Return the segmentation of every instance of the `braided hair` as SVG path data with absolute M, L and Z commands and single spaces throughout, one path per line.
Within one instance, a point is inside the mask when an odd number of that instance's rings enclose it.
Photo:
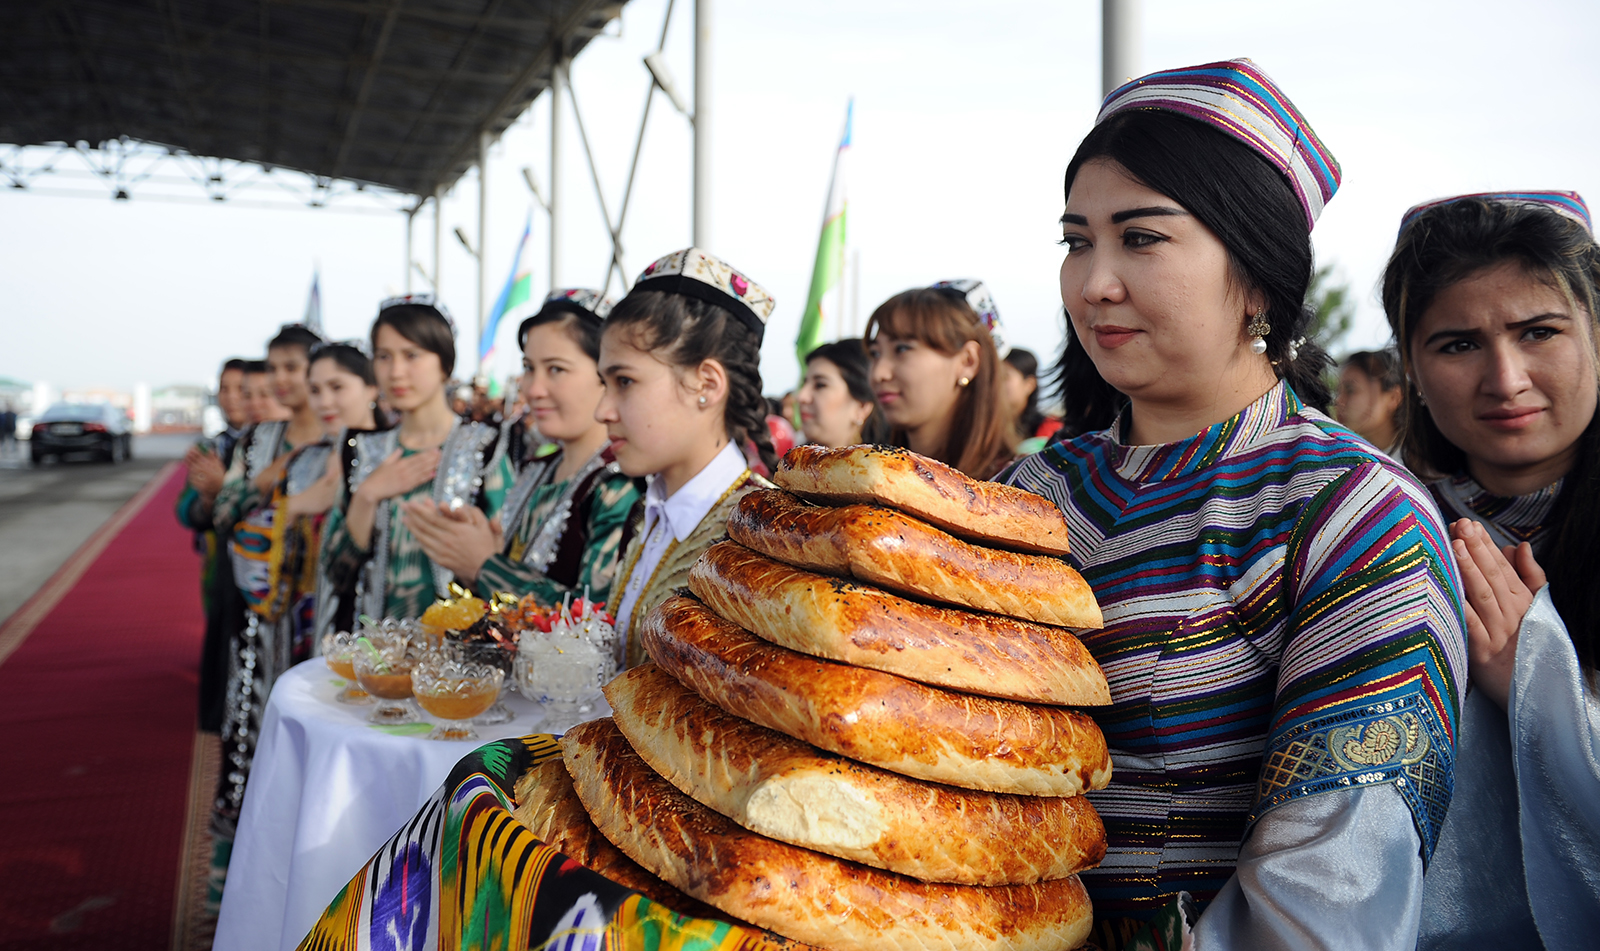
M 627 328 L 633 346 L 652 353 L 668 365 L 688 369 L 710 358 L 722 365 L 728 377 L 728 397 L 724 413 L 725 433 L 740 447 L 753 444 L 768 472 L 776 472 L 778 459 L 766 423 L 768 411 L 759 368 L 760 341 L 754 331 L 727 309 L 706 301 L 665 291 L 636 290 L 619 302 L 606 319 L 606 330 Z

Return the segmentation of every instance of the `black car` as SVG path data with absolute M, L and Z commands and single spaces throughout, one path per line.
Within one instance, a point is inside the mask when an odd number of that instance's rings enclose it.
M 131 422 L 122 409 L 106 404 L 57 403 L 51 406 L 35 420 L 30 437 L 30 450 L 33 463 L 38 466 L 47 457 L 64 457 L 70 454 L 87 454 L 112 462 L 131 458 Z

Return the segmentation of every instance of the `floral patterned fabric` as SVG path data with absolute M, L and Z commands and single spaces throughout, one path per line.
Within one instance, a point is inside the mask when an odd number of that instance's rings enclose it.
M 555 736 L 538 734 L 488 744 L 465 757 L 426 805 L 369 862 L 336 897 L 300 946 L 300 951 L 452 951 L 456 949 L 610 951 L 774 951 L 778 946 L 764 934 L 723 922 L 680 915 L 581 866 L 540 842 L 512 816 L 514 784 L 527 770 L 560 755 Z

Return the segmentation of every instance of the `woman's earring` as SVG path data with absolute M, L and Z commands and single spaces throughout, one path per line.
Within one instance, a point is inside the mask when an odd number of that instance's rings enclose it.
M 1271 332 L 1271 326 L 1265 317 L 1265 307 L 1261 306 L 1252 318 L 1247 328 L 1247 332 L 1252 338 L 1250 345 L 1252 352 L 1259 355 L 1265 353 L 1267 348 L 1265 337 Z
M 707 398 L 702 394 L 698 399 L 698 405 L 702 407 L 707 406 Z
M 959 386 L 964 388 L 970 384 L 970 379 L 964 376 L 959 378 L 958 383 Z

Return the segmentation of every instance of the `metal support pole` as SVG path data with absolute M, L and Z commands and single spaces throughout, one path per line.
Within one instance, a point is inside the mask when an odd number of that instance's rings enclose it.
M 419 202 L 406 212 L 404 279 L 404 293 L 408 295 L 412 293 L 413 250 L 413 232 L 414 218 L 422 203 Z
M 1139 74 L 1138 53 L 1140 42 L 1140 0 L 1102 0 L 1102 96 L 1108 95 L 1115 89 Z
M 442 205 L 443 191 L 442 187 L 437 187 L 433 196 L 433 254 L 431 280 L 436 304 L 442 301 L 441 286 L 442 281 L 440 268 L 441 260 L 442 236 Z
M 708 251 L 711 244 L 711 155 L 713 110 L 711 106 L 712 58 L 712 0 L 695 0 L 694 85 L 693 205 L 692 244 Z
M 566 98 L 569 60 L 563 56 L 558 58 L 552 74 L 551 95 L 550 159 L 548 204 L 549 226 L 549 279 L 551 292 L 561 287 L 562 209 L 561 189 L 562 183 L 562 108 Z
M 486 303 L 487 214 L 488 202 L 487 165 L 490 137 L 487 132 L 481 132 L 479 139 L 479 180 L 477 268 L 477 290 L 476 303 L 477 325 L 477 345 L 481 352 L 487 320 Z M 476 364 L 477 370 L 480 374 L 483 370 L 482 364 Z

